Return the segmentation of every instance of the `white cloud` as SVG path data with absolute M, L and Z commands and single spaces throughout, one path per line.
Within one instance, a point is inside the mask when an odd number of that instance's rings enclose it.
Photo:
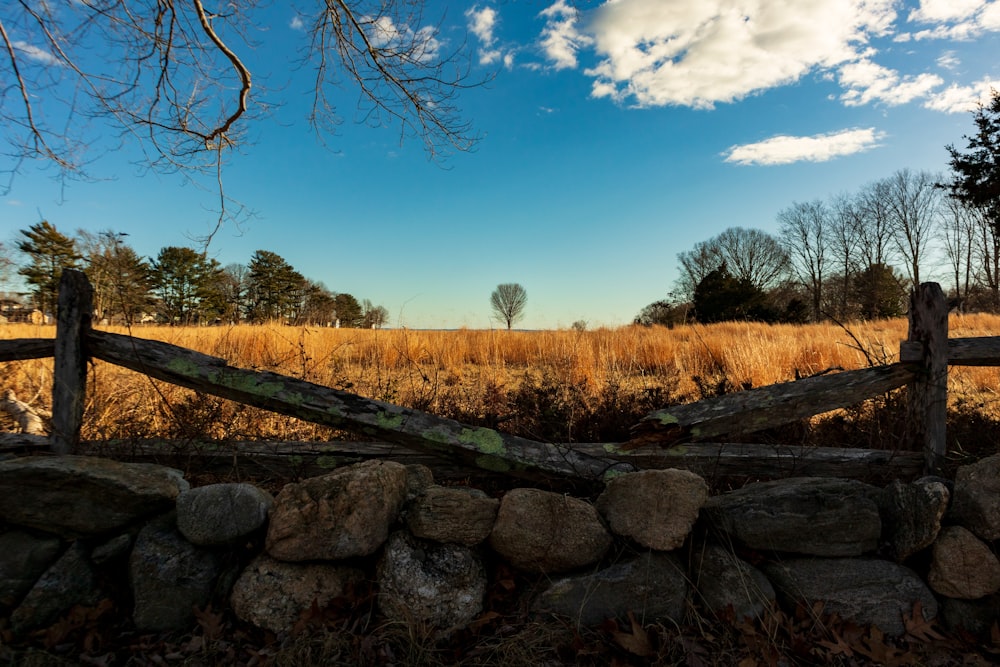
M 939 39 L 966 40 L 974 38 L 986 31 L 1000 31 L 1000 3 L 995 0 L 921 0 L 920 6 L 907 16 L 909 22 L 928 24 L 934 26 L 913 33 L 912 38 L 918 40 Z M 911 37 L 903 32 L 896 40 Z
M 303 19 L 299 16 L 294 16 L 290 22 L 289 26 L 292 30 L 301 31 L 305 30 L 305 25 Z
M 936 61 L 937 65 L 943 69 L 950 70 L 954 70 L 958 68 L 961 62 L 954 51 L 949 50 L 942 53 Z
M 782 165 L 803 161 L 820 162 L 869 150 L 877 146 L 885 134 L 872 128 L 857 128 L 833 133 L 802 137 L 781 135 L 756 143 L 734 146 L 724 153 L 726 162 L 744 165 Z
M 63 63 L 57 56 L 50 52 L 38 47 L 23 41 L 14 41 L 12 44 L 14 50 L 20 52 L 29 59 L 45 65 L 51 65 L 58 66 Z
M 806 4 L 796 0 L 699 0 L 695 2 L 664 2 L 660 0 L 618 0 L 606 3 L 593 12 L 584 28 L 593 41 L 599 63 L 586 71 L 595 78 L 592 94 L 645 106 L 679 105 L 710 108 L 717 102 L 729 102 L 772 87 L 796 81 L 810 71 L 832 67 L 861 58 L 871 37 L 885 35 L 896 18 L 894 0 L 814 0 Z M 567 49 L 563 56 L 563 66 L 575 66 L 576 53 Z M 550 9 L 562 6 L 561 0 Z
M 547 57 L 552 61 L 555 69 L 575 68 L 577 64 L 577 51 L 583 46 L 590 44 L 590 38 L 577 29 L 578 11 L 567 4 L 565 0 L 556 0 L 556 2 L 541 12 L 540 16 L 546 20 L 546 25 L 541 34 L 540 44 Z
M 479 8 L 478 6 L 474 6 L 464 13 L 468 21 L 469 30 L 478 38 L 482 45 L 478 52 L 479 56 L 479 63 L 483 65 L 490 65 L 500 61 L 509 69 L 513 64 L 513 53 L 504 51 L 504 49 L 495 46 L 496 42 L 494 31 L 499 19 L 496 10 L 490 7 Z
M 981 0 L 921 0 L 919 7 L 911 11 L 908 17 L 909 21 L 936 23 L 963 20 L 972 16 L 988 3 Z
M 928 95 L 931 91 L 944 83 L 941 77 L 931 74 L 901 77 L 898 72 L 884 67 L 867 59 L 847 64 L 841 67 L 839 81 L 847 90 L 840 97 L 846 106 L 859 106 L 875 102 L 882 102 L 891 106 L 903 104 Z
M 960 86 L 954 83 L 941 92 L 930 97 L 923 106 L 926 108 L 947 113 L 964 113 L 974 111 L 980 103 L 985 105 L 990 102 L 993 90 L 1000 89 L 1000 80 L 985 78 L 969 86 Z
M 493 33 L 497 18 L 497 13 L 493 8 L 489 7 L 479 8 L 475 6 L 466 11 L 465 15 L 469 21 L 469 28 L 478 39 L 486 46 L 491 46 L 495 40 Z
M 435 60 L 438 56 L 442 43 L 436 38 L 437 30 L 431 26 L 426 26 L 414 31 L 406 25 L 397 26 L 390 16 L 380 16 L 374 19 L 366 18 L 363 23 L 368 40 L 377 48 L 383 48 L 396 44 L 406 52 L 406 57 L 423 62 Z

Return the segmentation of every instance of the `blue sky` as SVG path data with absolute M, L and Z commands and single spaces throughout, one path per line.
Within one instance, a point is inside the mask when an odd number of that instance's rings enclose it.
M 462 92 L 457 104 L 482 136 L 474 151 L 454 155 L 443 163 L 429 161 L 419 141 L 399 142 L 399 130 L 352 124 L 355 95 L 346 88 L 335 101 L 346 120 L 323 148 L 307 124 L 311 72 L 289 68 L 286 61 L 306 39 L 301 16 L 279 2 L 266 11 L 258 52 L 243 55 L 278 106 L 249 130 L 252 140 L 225 167 L 226 193 L 256 213 L 239 227 L 229 224 L 214 238 L 209 251 L 218 261 L 246 263 L 257 248 L 277 252 L 307 277 L 388 308 L 392 327 L 442 328 L 498 326 L 489 309 L 489 294 L 499 282 L 520 282 L 529 293 L 523 328 L 566 327 L 581 319 L 594 326 L 627 324 L 645 304 L 666 296 L 676 277 L 676 255 L 734 225 L 777 231 L 776 214 L 793 203 L 848 193 L 903 168 L 941 172 L 947 168 L 947 146 L 973 130 L 971 111 L 1000 81 L 1000 0 L 812 0 L 627 0 L 576 3 L 540 1 L 427 4 L 426 18 L 445 16 L 438 39 L 446 46 L 458 45 L 467 30 L 474 75 L 496 75 L 488 84 Z M 214 225 L 216 195 L 171 175 L 140 174 L 132 163 L 137 149 L 127 146 L 103 155 L 88 168 L 94 180 L 60 185 L 49 170 L 25 166 L 0 204 L 0 240 L 11 245 L 19 230 L 45 218 L 63 232 L 120 230 L 140 255 L 153 256 L 165 245 L 187 245 Z M 26 58 L 41 58 L 26 36 L 10 36 Z

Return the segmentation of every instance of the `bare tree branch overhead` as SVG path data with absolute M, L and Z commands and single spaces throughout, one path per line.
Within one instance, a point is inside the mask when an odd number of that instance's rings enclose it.
M 268 77 L 282 86 L 288 73 L 304 63 L 312 67 L 316 78 L 309 122 L 324 141 L 345 117 L 374 126 L 399 128 L 400 140 L 417 137 L 434 159 L 470 149 L 479 138 L 457 108 L 456 94 L 483 81 L 471 79 L 466 43 L 442 35 L 441 24 L 425 20 L 422 0 L 318 0 L 296 9 L 304 31 L 302 53 L 286 62 L 272 62 L 266 38 L 276 7 L 252 0 L 234 3 L 203 0 L 82 0 L 56 3 L 39 0 L 14 0 L 0 8 L 0 117 L 4 129 L 0 153 L 1 189 L 9 191 L 16 175 L 29 164 L 50 165 L 60 178 L 88 178 L 87 166 L 103 152 L 139 147 L 139 166 L 160 173 L 179 173 L 194 183 L 209 182 L 220 194 L 220 225 L 232 204 L 222 188 L 222 167 L 248 139 L 248 130 L 279 100 L 266 96 Z M 333 101 L 343 88 L 355 90 L 358 99 L 356 112 L 339 110 Z

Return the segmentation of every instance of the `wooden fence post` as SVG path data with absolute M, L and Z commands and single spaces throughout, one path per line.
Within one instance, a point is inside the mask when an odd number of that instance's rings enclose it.
M 83 272 L 72 269 L 64 269 L 60 282 L 57 311 L 57 325 L 54 352 L 54 375 L 53 380 L 51 449 L 58 454 L 69 454 L 75 449 L 79 441 L 83 414 L 87 365 L 87 355 L 84 348 L 84 339 L 91 326 L 93 289 Z
M 907 388 L 907 436 L 909 444 L 915 449 L 920 446 L 924 453 L 926 474 L 939 474 L 946 452 L 947 382 L 948 362 L 948 309 L 946 299 L 938 283 L 923 283 L 911 292 L 909 318 L 909 332 L 908 341 L 911 350 L 920 350 L 918 376 Z

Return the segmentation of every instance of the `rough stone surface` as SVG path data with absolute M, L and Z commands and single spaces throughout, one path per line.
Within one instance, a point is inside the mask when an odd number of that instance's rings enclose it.
M 91 606 L 97 603 L 100 597 L 95 574 L 88 560 L 86 549 L 77 541 L 41 576 L 11 615 L 10 621 L 15 633 L 19 634 L 31 629 L 49 625 L 75 605 Z
M 406 524 L 415 537 L 446 543 L 453 543 L 471 546 L 478 544 L 488 537 L 495 522 L 500 502 L 479 490 L 462 487 L 452 487 L 430 486 L 412 502 L 407 512 Z
M 592 564 L 598 561 L 611 545 L 612 539 L 594 507 L 585 501 L 561 494 L 531 488 L 520 488 L 509 491 L 502 499 L 495 524 L 489 538 L 490 546 L 514 566 L 525 570 L 544 573 L 565 571 Z
M 180 471 L 153 464 L 124 463 L 93 457 L 77 456 L 22 458 L 0 462 L 0 520 L 20 526 L 34 528 L 71 537 L 101 534 L 121 528 L 141 518 L 169 510 L 180 492 L 189 488 Z
M 879 508 L 882 524 L 882 539 L 886 556 L 901 563 L 933 543 L 941 528 L 941 521 L 948 506 L 950 495 L 948 488 L 942 481 L 932 478 L 923 478 L 907 484 L 896 480 L 886 487 L 880 499 Z
M 649 623 L 659 620 L 681 622 L 684 613 L 689 586 L 682 566 L 674 554 L 651 551 L 632 560 L 614 564 L 600 571 L 558 579 L 537 597 L 531 609 L 538 613 L 564 616 L 581 625 L 596 625 L 609 618 L 624 618 L 631 611 L 640 622 Z
M 222 562 L 218 553 L 192 544 L 184 539 L 176 528 L 174 515 L 170 513 L 147 524 L 138 534 L 129 561 L 129 577 L 134 599 L 133 619 L 136 627 L 143 631 L 188 630 L 193 622 L 193 607 L 203 607 L 209 602 L 214 592 L 217 579 L 222 570 Z
M 176 503 L 178 528 L 187 540 L 197 545 L 221 545 L 230 543 L 252 533 L 262 527 L 267 520 L 268 513 L 274 502 L 272 495 L 250 484 L 239 483 L 209 485 L 184 491 L 177 498 Z
M 389 539 L 377 569 L 379 610 L 388 618 L 419 626 L 428 626 L 439 629 L 443 634 L 465 627 L 481 613 L 487 581 L 483 565 L 470 548 L 456 544 L 444 544 L 421 541 L 402 531 L 397 531 Z
M 341 468 L 329 474 L 285 486 L 277 497 L 271 511 L 265 548 L 272 557 L 285 561 L 333 560 L 369 555 L 375 552 L 386 540 L 390 526 L 397 518 L 406 494 L 407 472 L 403 465 L 394 462 L 373 460 Z
M 39 537 L 19 530 L 14 530 L 0 534 L 0 612 L 5 612 L 14 608 L 40 577 L 55 562 L 61 548 L 61 540 L 52 536 Z
M 699 598 L 705 609 L 713 614 L 724 617 L 731 613 L 735 620 L 759 617 L 772 607 L 776 599 L 775 592 L 770 582 L 763 573 L 735 555 L 731 550 L 715 544 L 707 544 L 695 551 L 692 578 Z
M 959 467 L 956 473 L 954 492 L 950 516 L 956 523 L 963 525 L 983 540 L 990 541 L 1000 539 L 1000 453 L 980 460 L 972 464 Z
M 874 624 L 887 634 L 898 635 L 904 633 L 903 614 L 912 614 L 915 602 L 920 602 L 925 620 L 930 620 L 937 616 L 938 604 L 932 593 L 914 572 L 905 567 L 889 561 L 863 558 L 799 558 L 766 564 L 761 567 L 777 591 L 779 600 L 790 609 L 800 602 L 809 607 L 818 602 L 823 604 L 823 614 L 837 614 L 840 618 L 862 625 Z
M 953 631 L 963 630 L 982 640 L 991 641 L 991 632 L 994 624 L 1000 622 L 1000 596 L 996 594 L 975 600 L 965 600 L 945 597 L 940 600 L 940 616 L 946 628 Z
M 427 488 L 434 485 L 434 477 L 433 472 L 428 466 L 421 464 L 409 464 L 404 467 L 406 467 L 407 477 L 405 502 L 411 502 L 421 494 Z
M 90 560 L 96 565 L 101 565 L 118 558 L 123 557 L 128 555 L 133 541 L 133 535 L 128 533 L 124 533 L 113 538 L 95 547 L 91 554 Z
M 793 478 L 784 480 L 750 484 L 740 489 L 713 497 L 706 503 L 703 514 L 713 526 L 752 548 L 830 557 L 859 555 L 872 551 L 877 547 L 881 531 L 881 523 L 876 502 L 881 489 L 854 480 L 827 478 Z
M 314 602 L 320 608 L 327 606 L 331 601 L 348 593 L 350 588 L 364 581 L 364 573 L 357 568 L 329 563 L 293 563 L 275 560 L 266 554 L 261 554 L 246 567 L 233 587 L 230 600 L 233 611 L 240 619 L 276 633 L 289 632 L 302 615 L 309 610 Z
M 943 529 L 933 547 L 931 563 L 927 578 L 928 583 L 935 592 L 947 597 L 965 599 L 977 599 L 1000 591 L 1000 561 L 992 551 L 970 531 L 960 526 L 950 526 Z
M 633 539 L 642 546 L 663 551 L 669 551 L 680 547 L 690 532 L 708 495 L 708 486 L 701 477 L 689 471 L 667 469 L 642 471 L 612 478 L 596 502 L 596 507 L 613 533 Z

